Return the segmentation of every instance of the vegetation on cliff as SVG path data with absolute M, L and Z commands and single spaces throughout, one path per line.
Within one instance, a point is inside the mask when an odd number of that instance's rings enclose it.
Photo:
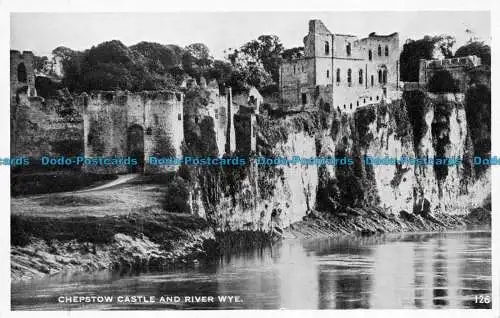
M 419 72 L 419 63 L 420 59 L 427 59 L 425 60 L 458 57 L 472 55 L 480 56 L 483 65 L 491 65 L 491 51 L 490 46 L 481 41 L 471 38 L 467 43 L 456 50 L 455 54 L 453 54 L 453 47 L 456 41 L 454 37 L 446 35 L 438 36 L 425 36 L 421 39 L 414 40 L 410 39 L 403 45 L 403 49 L 400 56 L 400 68 L 401 80 L 408 82 L 418 82 Z
M 481 41 L 470 39 L 472 40 L 456 50 L 455 56 L 458 57 L 473 55 L 478 56 L 481 60 L 482 65 L 491 65 L 491 50 L 490 46 Z
M 444 58 L 449 58 L 453 56 L 452 47 L 456 40 L 450 36 L 425 36 L 424 38 L 416 40 L 409 39 L 403 46 L 403 49 L 400 56 L 400 66 L 401 80 L 411 82 L 418 82 L 419 70 L 419 63 L 420 59 L 432 59 L 439 55 Z
M 466 95 L 466 101 L 465 106 L 467 121 L 473 145 L 474 155 L 485 158 L 491 156 L 491 92 L 487 85 L 481 84 L 477 84 L 469 88 Z M 475 165 L 476 172 L 481 173 L 487 170 L 487 166 L 479 165 Z
M 410 91 L 404 92 L 403 97 L 412 129 L 413 131 L 413 143 L 414 147 L 418 147 L 422 138 L 426 133 L 428 128 L 425 119 L 425 115 L 428 110 L 428 104 L 426 100 L 425 93 L 417 90 L 418 91 Z
M 449 71 L 445 70 L 439 70 L 431 77 L 428 84 L 428 88 L 429 92 L 436 93 L 454 93 L 459 91 L 458 87 L 456 84 L 454 79 Z

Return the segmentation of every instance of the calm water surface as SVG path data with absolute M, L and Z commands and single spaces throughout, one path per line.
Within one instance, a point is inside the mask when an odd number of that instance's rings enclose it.
M 267 249 L 231 256 L 212 264 L 201 264 L 188 269 L 141 273 L 123 274 L 104 272 L 89 274 L 74 274 L 12 284 L 12 310 L 102 309 L 275 309 L 282 308 L 293 309 L 412 308 L 491 308 L 491 304 L 475 303 L 475 296 L 491 296 L 491 235 L 489 231 L 466 232 L 394 234 L 381 237 L 327 239 L 308 241 L 287 241 Z M 77 296 L 81 295 L 110 295 L 116 297 L 121 295 L 166 296 L 240 296 L 242 301 L 238 303 L 141 303 L 78 304 L 57 303 L 58 296 Z

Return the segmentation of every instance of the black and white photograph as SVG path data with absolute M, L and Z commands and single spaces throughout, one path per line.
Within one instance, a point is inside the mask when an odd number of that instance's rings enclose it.
M 492 150 L 492 17 L 490 11 L 231 11 L 117 12 L 10 12 L 10 71 L 10 121 L 10 152 L 1 153 L 2 170 L 10 172 L 10 203 L 2 202 L 9 214 L 10 250 L 3 261 L 9 263 L 10 311 L 163 310 L 285 310 L 414 309 L 491 309 L 496 306 L 492 244 L 492 172 L 500 160 Z

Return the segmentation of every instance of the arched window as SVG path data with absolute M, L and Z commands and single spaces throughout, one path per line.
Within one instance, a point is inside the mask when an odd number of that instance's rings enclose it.
M 352 70 L 350 69 L 348 69 L 347 75 L 347 79 L 349 86 L 351 85 L 352 81 Z
M 336 82 L 339 83 L 340 83 L 341 80 L 340 75 L 341 77 L 340 72 L 340 68 L 337 68 L 336 73 Z
M 327 70 L 326 75 L 327 78 L 329 78 L 329 74 L 330 76 L 329 71 L 330 70 Z
M 380 45 L 378 47 L 378 56 L 382 56 L 382 49 Z
M 371 75 L 371 85 L 373 88 L 374 84 L 374 77 L 375 76 Z
M 368 52 L 369 61 L 372 61 L 372 51 L 371 48 Z
M 363 84 L 363 71 L 361 68 L 359 71 L 359 84 Z
M 18 65 L 17 71 L 18 81 L 23 83 L 27 82 L 27 77 L 26 68 L 23 62 Z
M 379 70 L 378 73 L 378 82 L 381 83 L 382 83 L 382 70 Z
M 351 56 L 351 45 L 349 42 L 346 47 L 346 50 L 347 56 Z
M 389 56 L 389 49 L 387 45 L 385 47 L 385 56 Z
M 383 79 L 383 83 L 386 84 L 387 82 L 387 70 L 384 70 L 382 74 L 383 78 L 381 79 Z
M 325 48 L 324 46 L 325 50 L 325 55 L 329 55 L 329 43 L 327 40 L 325 43 Z

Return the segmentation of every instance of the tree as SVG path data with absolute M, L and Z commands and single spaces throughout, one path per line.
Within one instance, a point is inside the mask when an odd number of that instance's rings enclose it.
M 211 66 L 213 62 L 213 58 L 210 54 L 209 48 L 204 44 L 202 43 L 194 43 L 189 45 L 185 48 L 187 52 L 191 57 L 192 59 L 192 63 L 193 63 L 197 66 L 203 69 L 207 69 Z
M 209 79 L 213 79 L 217 80 L 218 84 L 223 86 L 228 84 L 233 72 L 234 72 L 233 67 L 230 63 L 225 61 L 219 60 L 214 60 L 212 67 L 204 73 L 205 78 Z
M 73 58 L 75 54 L 75 51 L 69 48 L 63 46 L 59 46 L 52 51 L 52 55 L 55 57 L 59 58 L 63 61 Z
M 400 68 L 401 80 L 410 82 L 414 82 L 418 81 L 419 71 L 419 63 L 420 59 L 449 58 L 453 56 L 452 51 L 452 46 L 454 45 L 455 41 L 454 37 L 442 35 L 443 36 L 426 36 L 422 39 L 416 40 L 409 39 L 403 46 L 403 50 L 400 56 Z
M 481 63 L 485 65 L 491 65 L 491 50 L 490 46 L 481 41 L 472 41 L 457 49 L 455 56 L 460 57 L 472 55 L 475 55 L 481 58 Z
M 255 40 L 250 41 L 242 45 L 240 49 L 233 50 L 228 56 L 228 58 L 234 66 L 239 64 L 244 67 L 252 65 L 258 68 L 262 66 L 263 70 L 271 75 L 272 80 L 276 83 L 279 81 L 279 69 L 282 59 L 281 55 L 284 49 L 284 48 L 280 41 L 279 37 L 272 35 L 261 35 Z
M 209 49 L 205 44 L 201 43 L 195 43 L 188 45 L 185 49 L 195 58 L 199 60 L 208 59 L 213 59 L 211 58 Z
M 304 47 L 293 47 L 295 48 L 285 49 L 282 53 L 282 58 L 286 60 L 290 60 L 303 57 L 304 55 Z
M 143 57 L 144 63 L 150 72 L 156 72 L 154 73 L 164 74 L 172 69 L 181 65 L 181 58 L 177 50 L 174 46 L 168 46 L 157 43 L 151 42 L 146 42 L 144 41 L 130 47 L 131 51 Z
M 34 59 L 34 67 L 35 71 L 43 73 L 48 73 L 49 71 L 47 68 L 47 64 L 49 60 L 48 60 L 47 56 L 36 56 L 35 54 Z

